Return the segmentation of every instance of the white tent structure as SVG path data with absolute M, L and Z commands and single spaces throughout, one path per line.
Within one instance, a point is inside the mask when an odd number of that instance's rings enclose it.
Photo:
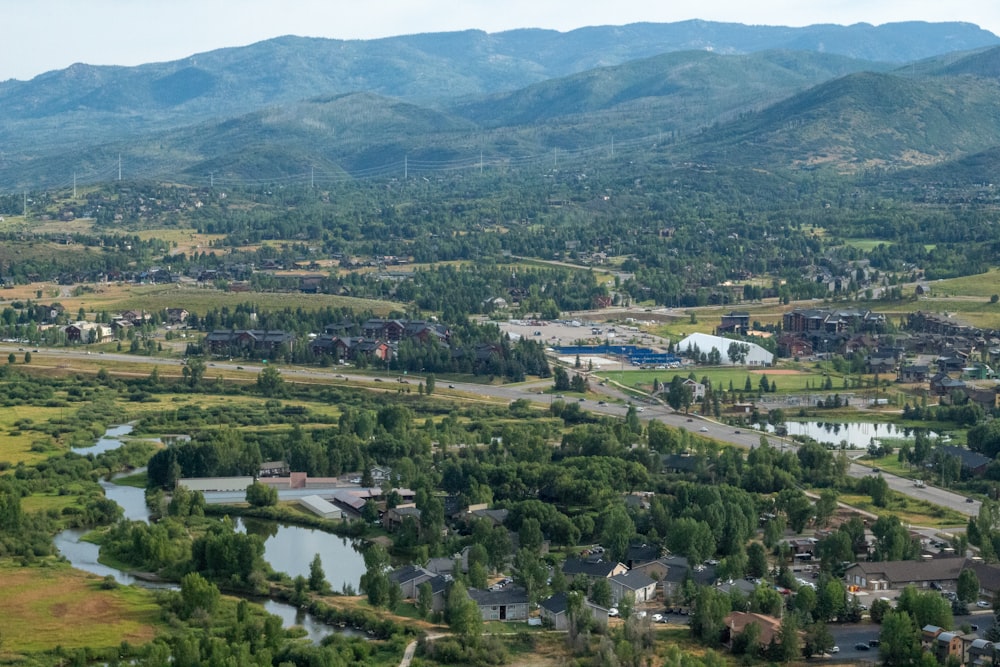
M 685 355 L 696 348 L 701 352 L 708 353 L 714 348 L 719 351 L 722 365 L 735 365 L 730 358 L 728 353 L 730 345 L 735 342 L 749 347 L 743 365 L 750 366 L 769 366 L 773 364 L 774 355 L 757 344 L 729 339 L 702 333 L 695 333 L 688 336 L 678 343 L 675 349 L 678 354 Z

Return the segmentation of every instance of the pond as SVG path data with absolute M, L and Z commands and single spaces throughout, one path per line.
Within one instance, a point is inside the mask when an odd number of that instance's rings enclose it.
M 293 577 L 300 573 L 308 576 L 309 562 L 318 550 L 325 550 L 321 556 L 328 581 L 337 591 L 349 580 L 356 589 L 364 569 L 363 559 L 349 540 L 318 531 L 290 526 L 282 526 L 272 521 L 248 520 L 246 529 L 267 539 L 265 546 L 265 557 L 276 570 L 288 572 Z M 74 568 L 103 577 L 111 575 L 122 585 L 137 585 L 145 588 L 178 590 L 179 586 L 171 582 L 153 582 L 140 579 L 125 571 L 99 563 L 99 546 L 81 539 L 87 533 L 88 529 L 67 529 L 56 535 L 53 540 L 55 546 Z M 365 637 L 364 633 L 353 629 L 330 626 L 292 605 L 268 599 L 247 598 L 262 605 L 266 611 L 282 618 L 284 627 L 301 626 L 311 641 L 317 643 L 332 633 Z M 115 484 L 111 481 L 101 480 L 100 484 L 106 496 L 121 506 L 127 520 L 148 522 L 150 517 L 143 489 Z M 121 436 L 131 433 L 133 427 L 127 424 L 109 428 L 93 447 L 77 448 L 72 451 L 82 454 L 110 451 L 122 446 Z M 299 567 L 298 559 L 281 555 L 288 551 L 303 550 L 308 553 L 303 571 Z
M 294 578 L 300 575 L 308 578 L 310 565 L 315 555 L 319 554 L 327 581 L 334 591 L 342 591 L 347 584 L 355 590 L 359 588 L 361 577 L 365 571 L 363 555 L 357 550 L 355 541 L 316 529 L 280 523 L 274 521 L 240 517 L 236 521 L 236 528 L 264 538 L 265 558 L 275 571 L 283 572 Z
M 866 449 L 873 440 L 878 441 L 883 438 L 900 439 L 914 439 L 914 429 L 900 427 L 893 424 L 860 422 L 841 423 L 831 422 L 799 422 L 789 421 L 784 423 L 789 436 L 801 435 L 810 437 L 821 443 L 825 443 L 838 447 L 845 441 L 847 449 Z M 937 434 L 933 432 L 927 432 L 928 437 L 936 438 Z M 769 426 L 768 430 L 773 432 L 773 428 Z

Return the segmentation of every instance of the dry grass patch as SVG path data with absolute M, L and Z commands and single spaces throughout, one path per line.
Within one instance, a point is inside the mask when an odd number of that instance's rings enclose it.
M 23 405 L 7 407 L 0 411 L 0 461 L 8 462 L 14 465 L 22 461 L 29 465 L 43 460 L 58 451 L 54 449 L 48 451 L 44 450 L 32 451 L 32 444 L 36 442 L 51 442 L 48 436 L 31 430 L 19 431 L 14 427 L 14 423 L 23 419 L 29 419 L 38 424 L 47 422 L 53 417 L 58 417 L 66 411 L 62 408 L 49 408 Z
M 144 644 L 156 635 L 154 624 L 159 612 L 150 592 L 134 587 L 123 587 L 113 590 L 102 590 L 96 577 L 72 569 L 67 566 L 20 568 L 9 563 L 0 566 L 0 578 L 4 583 L 4 602 L 0 606 L 0 625 L 3 629 L 4 647 L 8 652 L 31 653 L 51 650 L 59 646 L 68 649 L 87 647 L 113 647 L 127 641 L 133 644 Z

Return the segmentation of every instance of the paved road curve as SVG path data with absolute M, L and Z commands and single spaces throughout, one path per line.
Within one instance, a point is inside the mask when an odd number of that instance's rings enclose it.
M 759 444 L 762 433 L 751 429 L 739 429 L 697 416 L 678 413 L 659 403 L 642 406 L 641 418 L 646 421 L 654 419 L 668 426 L 687 429 L 716 440 L 748 448 Z M 508 401 L 526 399 L 540 405 L 550 405 L 554 397 L 544 391 L 552 386 L 549 380 L 499 386 L 470 383 L 437 383 L 437 393 L 443 395 L 450 393 L 482 396 Z M 373 389 L 396 391 L 399 386 L 397 378 L 362 374 L 343 368 L 280 367 L 282 374 L 290 381 L 300 378 L 358 385 Z M 892 489 L 910 497 L 930 502 L 968 516 L 978 516 L 980 501 L 969 502 L 965 496 L 932 486 L 916 488 L 911 480 L 887 473 L 880 472 Z M 77 359 L 86 358 L 90 361 L 109 360 L 117 364 L 138 363 L 177 367 L 179 373 L 184 362 L 178 359 L 150 357 L 118 353 L 96 354 L 74 348 L 32 348 L 33 365 L 45 365 L 63 359 Z M 628 407 L 619 401 L 627 401 L 629 397 L 611 384 L 604 386 L 597 385 L 593 388 L 609 399 L 605 405 L 590 399 L 579 402 L 582 408 L 595 413 L 624 417 Z M 264 369 L 265 365 L 246 362 L 211 361 L 206 364 L 206 376 L 211 377 L 216 371 L 245 372 L 248 378 Z M 852 463 L 848 472 L 853 478 L 874 474 L 870 467 Z M 0 344 L 0 357 L 10 352 L 21 353 L 29 348 L 15 344 Z M 792 441 L 767 434 L 768 440 L 778 447 L 796 447 Z M 421 381 L 417 376 L 407 379 L 411 384 Z M 567 403 L 575 399 L 566 398 Z

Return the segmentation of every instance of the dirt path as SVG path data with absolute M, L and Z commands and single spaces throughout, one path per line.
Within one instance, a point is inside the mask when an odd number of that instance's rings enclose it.
M 402 659 L 400 663 L 399 667 L 409 667 L 414 656 L 418 641 L 414 640 L 407 645 Z M 448 635 L 445 633 L 439 633 L 437 634 L 429 634 L 426 638 L 427 641 L 432 641 Z
M 400 667 L 409 667 L 415 652 L 418 643 L 415 639 L 407 645 L 400 663 Z

